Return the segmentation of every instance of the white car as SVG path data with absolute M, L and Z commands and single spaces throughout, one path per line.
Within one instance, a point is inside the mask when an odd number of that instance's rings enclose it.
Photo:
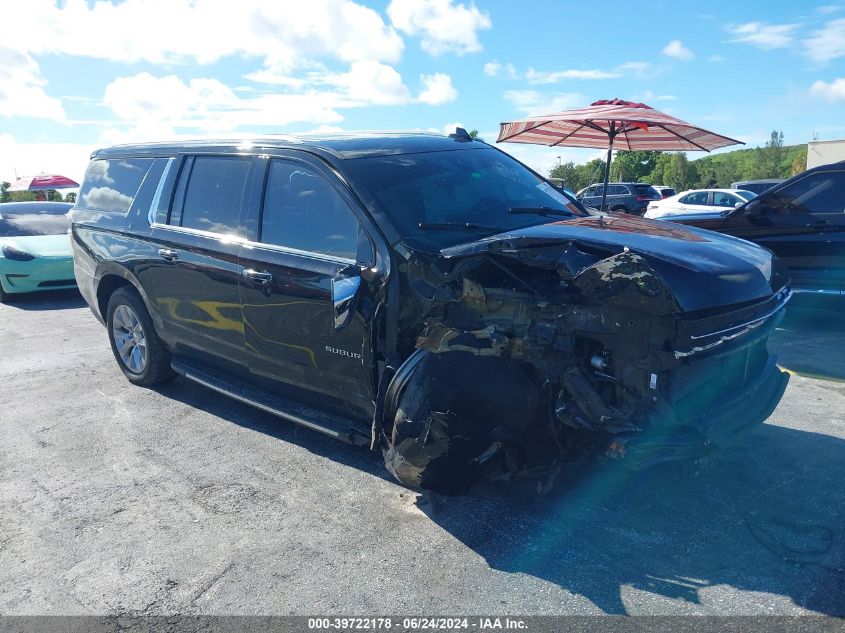
M 685 191 L 671 197 L 649 203 L 644 217 L 654 219 L 681 215 L 685 217 L 701 214 L 705 216 L 717 215 L 726 211 L 730 211 L 756 197 L 755 193 L 746 190 L 726 189 L 700 189 Z

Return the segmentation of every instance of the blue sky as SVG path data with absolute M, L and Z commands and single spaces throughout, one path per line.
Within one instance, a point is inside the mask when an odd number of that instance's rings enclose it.
M 635 99 L 753 146 L 764 142 L 772 129 L 782 130 L 788 144 L 845 137 L 845 4 L 750 0 L 726 2 L 623 2 L 407 0 L 340 0 L 278 1 L 128 0 L 124 2 L 4 0 L 4 36 L 0 43 L 0 180 L 46 170 L 80 178 L 91 149 L 134 140 L 272 133 L 370 129 L 417 129 L 443 131 L 459 123 L 493 141 L 501 121 L 583 105 L 602 98 Z M 501 146 L 544 172 L 560 160 L 584 161 L 598 154 L 594 151 L 507 145 Z

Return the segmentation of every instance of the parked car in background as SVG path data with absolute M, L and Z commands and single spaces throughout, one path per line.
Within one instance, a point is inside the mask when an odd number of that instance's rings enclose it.
M 732 210 L 754 198 L 756 194 L 748 191 L 724 189 L 698 189 L 683 192 L 662 200 L 650 202 L 644 217 L 655 219 L 682 214 L 719 214 L 727 209 Z
M 777 185 L 736 209 L 711 217 L 677 216 L 671 220 L 716 231 L 755 242 L 771 250 L 789 267 L 794 289 L 798 291 L 845 295 L 845 161 L 811 169 Z
M 677 193 L 675 189 L 671 187 L 659 185 L 651 185 L 660 194 L 663 199 L 673 196 Z
M 604 184 L 593 184 L 577 193 L 577 198 L 585 207 L 592 207 L 600 210 L 620 212 L 637 215 L 643 215 L 649 202 L 661 199 L 661 195 L 651 185 L 643 183 L 609 183 L 604 207 L 601 206 L 604 188 Z
M 731 184 L 731 188 L 749 191 L 753 192 L 758 195 L 778 184 L 779 184 L 785 181 L 782 179 L 760 179 L 756 180 L 751 180 L 735 182 Z
M 451 136 L 409 133 L 261 138 L 117 146 L 94 153 L 71 218 L 76 275 L 84 298 L 104 325 L 117 365 L 132 384 L 153 385 L 179 374 L 204 386 L 336 438 L 382 450 L 387 469 L 405 485 L 457 492 L 490 465 L 513 475 L 546 459 L 556 460 L 584 442 L 639 469 L 662 461 L 696 458 L 766 419 L 783 395 L 787 378 L 766 350 L 767 336 L 791 293 L 785 269 L 765 248 L 706 231 L 619 214 L 589 215 L 551 184 L 509 155 L 460 131 Z
M 72 254 L 68 236 L 69 224 L 67 214 L 73 205 L 68 203 L 50 202 L 20 202 L 0 204 L 0 302 L 4 302 L 13 294 L 25 293 L 76 287 L 74 275 Z

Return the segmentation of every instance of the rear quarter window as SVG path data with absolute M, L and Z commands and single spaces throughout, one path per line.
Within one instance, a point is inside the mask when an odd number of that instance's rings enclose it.
M 78 207 L 109 213 L 123 214 L 127 213 L 152 163 L 152 159 L 121 158 L 123 159 L 95 159 L 89 164 L 77 202 Z

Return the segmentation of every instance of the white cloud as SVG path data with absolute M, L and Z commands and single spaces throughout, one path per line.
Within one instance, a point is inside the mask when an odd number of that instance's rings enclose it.
M 538 85 L 559 83 L 569 80 L 596 80 L 613 79 L 628 76 L 643 78 L 654 74 L 654 67 L 649 62 L 626 62 L 611 70 L 595 69 L 570 69 L 551 71 L 539 71 L 529 67 L 525 74 L 525 80 L 530 84 Z
M 0 116 L 11 117 L 15 116 L 41 118 L 63 121 L 66 115 L 60 100 L 47 95 L 43 87 L 46 83 L 41 77 L 39 65 L 29 54 L 0 46 Z
M 815 12 L 820 15 L 828 15 L 842 10 L 843 6 L 833 5 L 823 5 L 816 8 Z
M 91 152 L 97 148 L 89 144 L 66 143 L 23 143 L 18 141 L 10 134 L 0 134 L 0 181 L 13 181 L 15 177 L 33 176 L 41 172 L 61 174 L 81 183 Z
M 422 36 L 422 49 L 432 55 L 440 55 L 451 51 L 460 55 L 479 51 L 483 49 L 478 39 L 478 31 L 490 28 L 492 24 L 488 14 L 479 10 L 474 4 L 456 4 L 451 0 L 391 0 L 387 12 L 393 26 L 397 29 L 412 36 Z
M 205 78 L 193 79 L 186 83 L 174 75 L 159 77 L 144 72 L 131 76 L 117 78 L 106 87 L 103 102 L 114 113 L 116 120 L 112 126 L 104 130 L 103 142 L 111 143 L 170 138 L 193 131 L 192 135 L 211 135 L 229 132 L 245 126 L 261 126 L 271 130 L 291 123 L 310 122 L 321 124 L 335 123 L 343 119 L 336 107 L 355 105 L 338 91 L 333 92 L 296 94 L 255 93 L 241 98 L 217 79 Z
M 713 63 L 717 63 L 724 62 L 725 58 L 722 56 L 718 54 L 711 54 L 707 59 L 707 61 Z
M 823 28 L 812 33 L 810 37 L 804 40 L 805 51 L 807 56 L 813 61 L 823 63 L 840 57 L 845 56 L 845 19 L 840 19 L 829 21 Z
M 822 98 L 830 102 L 834 102 L 845 101 L 845 78 L 838 78 L 829 83 L 820 80 L 813 83 L 810 89 L 810 93 L 815 96 Z
M 386 105 L 396 105 L 407 103 L 411 97 L 410 92 L 403 82 L 400 74 L 391 66 L 375 61 L 359 61 L 353 63 L 347 73 L 327 76 L 320 81 L 340 88 L 348 99 L 361 104 Z
M 439 105 L 457 99 L 457 92 L 449 75 L 443 73 L 423 74 L 420 78 L 423 88 L 416 99 L 392 66 L 375 61 L 356 61 L 351 64 L 348 73 L 313 72 L 308 74 L 301 89 L 294 92 L 246 92 L 240 95 L 215 78 L 195 78 L 186 82 L 175 75 L 155 76 L 146 72 L 114 79 L 106 88 L 102 102 L 115 114 L 115 122 L 104 131 L 103 141 L 109 143 L 126 142 L 142 139 L 224 134 L 248 127 L 261 127 L 272 131 L 293 123 L 312 123 L 324 126 L 338 123 L 343 120 L 342 110 L 357 107 L 400 105 L 417 102 L 429 105 Z
M 525 76 L 526 80 L 531 84 L 547 84 L 558 83 L 565 80 L 590 80 L 609 79 L 621 77 L 622 73 L 618 71 L 608 71 L 596 69 L 586 70 L 571 69 L 558 71 L 538 71 L 533 68 L 529 68 Z
M 493 77 L 499 75 L 500 73 L 510 78 L 516 78 L 518 74 L 513 64 L 509 63 L 503 64 L 495 60 L 484 64 L 483 71 L 485 75 Z
M 226 2 L 196 2 L 192 0 L 128 0 L 116 5 L 106 2 L 89 3 L 82 0 L 70 0 L 60 4 L 52 0 L 30 0 L 12 4 L 4 16 L 4 22 L 16 26 L 3 31 L 6 46 L 36 54 L 59 53 L 124 62 L 177 63 L 191 61 L 206 65 L 228 56 L 237 55 L 261 58 L 269 70 L 290 69 L 314 57 L 327 57 L 346 62 L 369 59 L 395 63 L 402 55 L 404 44 L 394 28 L 386 24 L 379 13 L 350 0 L 311 0 L 306 3 L 280 2 L 270 3 L 259 0 L 239 0 L 236 9 Z
M 418 97 L 417 101 L 431 105 L 439 105 L 453 101 L 457 98 L 457 90 L 453 87 L 451 76 L 441 73 L 437 73 L 429 75 L 421 75 L 420 78 L 425 88 Z
M 551 113 L 586 105 L 586 99 L 580 93 L 567 93 L 547 95 L 534 90 L 511 90 L 504 93 L 504 98 L 512 104 L 516 110 L 527 116 L 532 116 Z
M 692 59 L 694 56 L 691 50 L 684 46 L 681 40 L 676 39 L 671 41 L 662 49 L 662 53 L 667 56 L 686 61 Z
M 635 97 L 636 101 L 646 102 L 644 103 L 662 101 L 664 102 L 669 101 L 674 101 L 679 98 L 675 95 L 667 94 L 659 95 L 647 89 L 641 96 Z
M 748 43 L 765 50 L 785 47 L 791 44 L 794 37 L 793 33 L 798 24 L 769 24 L 757 22 L 750 22 L 744 24 L 728 26 L 727 30 L 734 36 L 733 42 Z
M 635 61 L 621 64 L 618 68 L 620 72 L 627 75 L 629 74 L 639 78 L 649 78 L 659 73 L 659 69 L 655 69 L 650 63 L 646 62 Z

